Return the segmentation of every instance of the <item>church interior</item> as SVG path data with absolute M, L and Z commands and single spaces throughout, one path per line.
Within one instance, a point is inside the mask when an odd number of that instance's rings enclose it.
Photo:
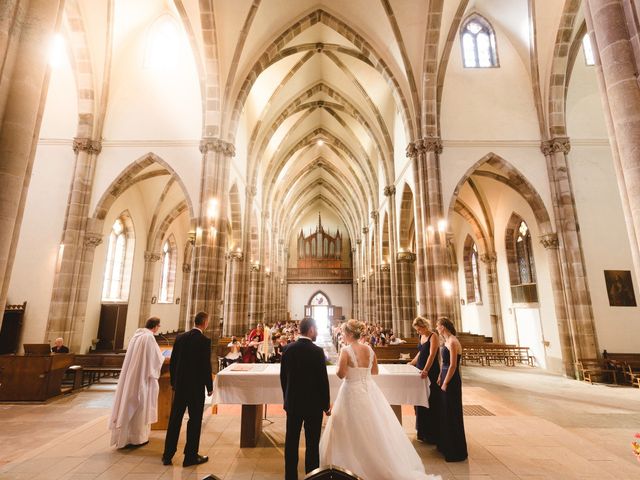
M 125 452 L 109 447 L 107 423 L 127 344 L 150 316 L 161 319 L 158 347 L 167 351 L 179 333 L 191 330 L 196 312 L 208 311 L 213 372 L 223 369 L 231 338 L 247 339 L 259 323 L 278 331 L 312 316 L 333 360 L 335 328 L 349 318 L 361 320 L 381 335 L 368 338 L 381 364 L 407 363 L 417 350 L 414 317 L 451 318 L 462 344 L 463 399 L 469 459 L 447 464 L 432 446 L 417 441 L 413 406 L 400 407 L 401 423 L 429 473 L 448 479 L 639 479 L 640 453 L 630 446 L 640 429 L 640 313 L 635 292 L 640 280 L 640 2 L 624 0 L 2 0 L 0 8 L 0 310 L 0 479 L 199 479 L 208 474 L 230 480 L 283 478 L 285 414 L 281 405 L 266 405 L 254 448 L 240 447 L 242 405 L 206 404 L 201 444 L 211 461 L 195 468 L 166 467 L 160 461 L 164 431 L 152 426 L 149 446 Z M 59 338 L 69 354 L 48 354 Z M 405 343 L 387 345 L 390 334 Z

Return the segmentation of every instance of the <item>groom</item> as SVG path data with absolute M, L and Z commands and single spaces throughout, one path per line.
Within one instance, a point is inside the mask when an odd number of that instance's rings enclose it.
M 284 409 L 287 414 L 285 445 L 285 480 L 297 480 L 298 452 L 301 429 L 304 423 L 306 445 L 305 460 L 305 472 L 307 473 L 319 467 L 319 443 L 321 432 L 323 412 L 330 416 L 330 404 L 329 385 L 323 349 L 314 344 L 317 334 L 316 322 L 311 318 L 304 318 L 299 325 L 300 335 L 297 341 L 286 346 L 282 354 L 280 376 L 284 400 Z

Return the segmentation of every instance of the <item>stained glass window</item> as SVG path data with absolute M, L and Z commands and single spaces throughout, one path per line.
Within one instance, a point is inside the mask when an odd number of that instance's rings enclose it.
M 585 34 L 583 38 L 582 43 L 585 59 L 586 65 L 591 66 L 595 66 L 595 57 L 589 35 Z
M 103 281 L 102 299 L 105 301 L 126 301 L 128 298 L 132 261 L 133 249 L 133 233 L 127 225 L 129 219 L 123 214 L 113 223 L 109 238 L 105 270 Z
M 176 267 L 177 259 L 175 242 L 172 235 L 163 245 L 161 258 L 162 262 L 161 273 L 161 282 L 159 300 L 160 303 L 172 303 L 174 298 L 175 285 Z
M 520 284 L 530 284 L 536 282 L 531 243 L 531 235 L 528 226 L 523 220 L 519 226 L 517 233 L 516 244 L 516 255 L 518 272 Z

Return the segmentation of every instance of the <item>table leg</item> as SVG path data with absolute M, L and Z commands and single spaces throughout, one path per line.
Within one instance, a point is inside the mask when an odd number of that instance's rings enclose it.
M 401 405 L 391 405 L 392 408 L 394 412 L 397 417 L 400 424 L 402 425 L 402 414 Z
M 242 405 L 241 418 L 241 429 L 240 448 L 252 448 L 256 447 L 262 428 L 263 405 Z

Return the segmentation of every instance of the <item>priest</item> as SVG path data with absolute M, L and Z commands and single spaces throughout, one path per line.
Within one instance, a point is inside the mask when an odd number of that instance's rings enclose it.
M 151 428 L 151 424 L 157 422 L 157 408 L 159 388 L 158 379 L 160 375 L 164 358 L 154 337 L 160 327 L 160 318 L 152 317 L 147 320 L 145 328 L 138 328 L 129 342 L 118 383 L 109 428 L 111 432 L 111 445 L 120 448 L 129 448 L 147 445 Z

